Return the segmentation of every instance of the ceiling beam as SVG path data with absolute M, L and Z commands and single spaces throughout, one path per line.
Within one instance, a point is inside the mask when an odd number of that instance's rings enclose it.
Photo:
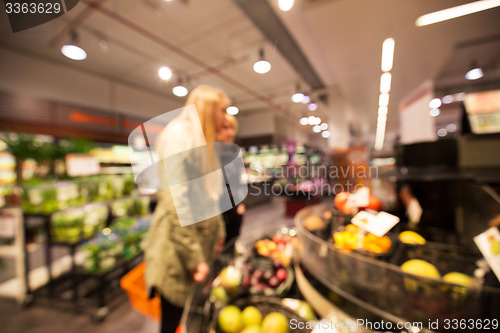
M 322 81 L 293 37 L 273 9 L 269 4 L 268 0 L 233 0 L 261 31 L 271 44 L 275 45 L 282 55 L 290 64 L 300 76 L 305 83 L 313 90 L 325 89 L 325 85 Z

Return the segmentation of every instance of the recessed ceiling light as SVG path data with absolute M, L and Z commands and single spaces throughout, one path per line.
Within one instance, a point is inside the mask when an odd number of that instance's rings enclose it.
M 323 123 L 319 126 L 321 126 L 321 130 L 325 130 L 328 129 L 328 124 L 327 123 Z
M 391 86 L 391 77 L 392 79 L 391 73 L 387 72 L 381 75 L 380 82 L 380 92 L 383 93 L 389 93 Z
M 310 97 L 308 95 L 304 95 L 303 99 L 301 101 L 302 104 L 306 104 L 310 102 Z
M 440 110 L 438 108 L 434 108 L 429 111 L 430 116 L 435 117 L 439 116 L 440 114 Z
M 313 127 L 313 132 L 317 133 L 321 132 L 321 126 L 317 125 Z
M 172 75 L 172 71 L 168 67 L 164 66 L 165 67 L 161 67 L 158 72 L 159 75 L 162 80 L 167 80 L 171 79 Z
M 323 138 L 327 138 L 330 137 L 330 132 L 327 130 L 322 132 L 322 136 Z
M 393 38 L 388 38 L 383 42 L 382 53 L 382 57 L 381 70 L 384 72 L 392 71 L 391 70 L 393 66 L 393 61 L 395 42 Z
M 440 99 L 439 98 L 436 98 L 432 99 L 429 103 L 429 107 L 433 109 L 438 108 L 442 105 L 440 104 L 442 104 Z
M 389 94 L 387 93 L 381 93 L 379 96 L 379 106 L 382 106 L 387 107 L 389 102 Z
M 278 3 L 280 10 L 285 11 L 285 12 L 290 10 L 293 6 L 294 4 L 294 0 L 279 0 Z
M 308 109 L 311 111 L 315 111 L 319 108 L 318 107 L 317 103 L 313 103 L 315 102 L 311 103 L 308 105 Z
M 452 123 L 452 124 L 447 125 L 446 128 L 447 132 L 453 133 L 454 132 L 457 130 L 457 126 L 456 125 Z
M 440 137 L 445 137 L 448 133 L 446 129 L 444 128 L 442 128 L 437 131 L 437 135 Z
M 442 98 L 442 102 L 445 104 L 449 104 L 453 102 L 454 101 L 454 97 L 451 95 L 447 95 Z
M 302 117 L 299 122 L 300 122 L 301 125 L 308 125 L 309 121 L 307 117 Z
M 308 124 L 311 125 L 315 125 L 316 123 L 316 117 L 314 116 L 309 116 L 308 119 Z
M 298 93 L 293 94 L 291 100 L 295 103 L 299 103 L 303 100 L 304 96 L 304 94 L 299 92 L 296 92 Z

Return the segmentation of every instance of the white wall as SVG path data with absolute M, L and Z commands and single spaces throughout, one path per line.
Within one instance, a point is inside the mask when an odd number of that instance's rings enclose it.
M 147 118 L 178 108 L 182 105 L 155 93 L 118 83 L 106 78 L 100 77 L 84 71 L 57 64 L 53 62 L 38 59 L 30 55 L 22 54 L 16 51 L 0 48 L 0 89 L 15 93 L 29 95 L 77 105 L 92 107 Z

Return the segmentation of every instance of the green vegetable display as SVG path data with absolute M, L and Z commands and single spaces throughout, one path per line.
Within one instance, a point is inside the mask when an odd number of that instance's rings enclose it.
M 102 233 L 90 240 L 81 247 L 84 256 L 83 269 L 90 274 L 94 274 L 103 273 L 115 267 L 118 261 L 123 260 L 128 261 L 143 251 L 143 242 L 150 224 L 149 220 L 126 217 L 115 219 L 110 228 L 106 228 Z

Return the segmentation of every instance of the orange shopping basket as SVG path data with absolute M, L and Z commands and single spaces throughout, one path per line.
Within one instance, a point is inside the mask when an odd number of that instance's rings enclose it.
M 121 286 L 126 292 L 133 308 L 142 314 L 158 321 L 161 320 L 161 302 L 158 295 L 151 299 L 148 298 L 148 294 L 146 290 L 144 277 L 145 267 L 144 261 L 142 262 L 124 276 L 120 281 Z

